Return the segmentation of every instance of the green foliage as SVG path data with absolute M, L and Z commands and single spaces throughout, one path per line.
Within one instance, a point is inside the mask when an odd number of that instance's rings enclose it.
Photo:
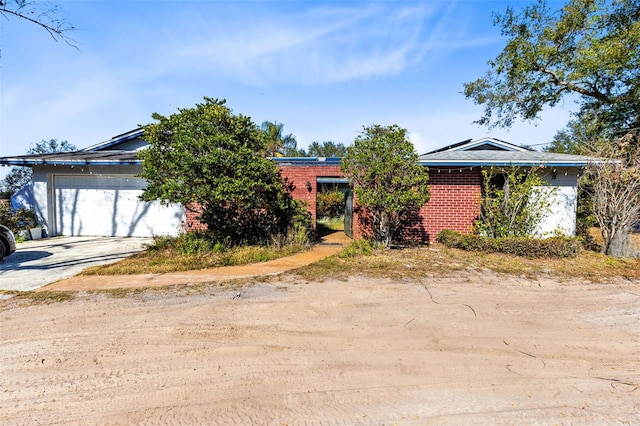
M 16 234 L 20 231 L 36 227 L 37 222 L 37 216 L 33 210 L 19 209 L 16 211 L 11 210 L 9 202 L 0 200 L 0 223 L 10 229 Z
M 477 122 L 484 125 L 510 127 L 517 117 L 526 120 L 536 119 L 545 107 L 553 107 L 569 96 L 576 98 L 583 114 L 589 114 L 609 128 L 616 129 L 637 128 L 640 124 L 640 5 L 638 0 L 570 0 L 558 12 L 550 9 L 545 0 L 538 0 L 518 12 L 510 5 L 503 14 L 494 14 L 494 25 L 499 26 L 508 40 L 503 50 L 495 59 L 488 62 L 490 69 L 483 77 L 464 85 L 464 95 L 485 107 L 484 114 Z
M 376 248 L 370 239 L 359 239 L 354 241 L 349 245 L 342 250 L 339 255 L 340 258 L 350 258 L 358 256 L 369 256 L 373 255 L 376 249 Z
M 351 180 L 359 205 L 365 208 L 371 221 L 370 226 L 374 240 L 389 247 L 393 241 L 402 237 L 404 225 L 402 219 L 406 212 L 419 208 L 429 200 L 428 179 L 428 169 L 418 164 L 418 157 L 413 145 L 408 139 L 406 130 L 395 125 L 389 126 L 372 125 L 364 128 L 363 132 L 355 140 L 354 145 L 350 146 L 342 160 L 341 167 L 343 172 Z
M 316 224 L 317 230 L 319 235 L 322 236 L 330 233 L 336 231 L 344 230 L 344 215 L 329 218 L 327 217 L 317 219 Z
M 152 115 L 157 122 L 144 127 L 145 137 L 150 144 L 149 148 L 140 152 L 143 163 L 141 176 L 147 180 L 148 185 L 141 196 L 144 201 L 159 200 L 163 203 L 179 203 L 200 212 L 200 220 L 208 226 L 208 239 L 228 245 L 243 245 L 268 244 L 274 236 L 288 233 L 290 229 L 299 226 L 310 228 L 310 219 L 303 205 L 291 197 L 292 185 L 282 178 L 274 162 L 263 155 L 266 149 L 265 134 L 248 117 L 233 114 L 223 100 L 205 98 L 205 102 L 167 117 L 157 114 Z
M 471 234 L 462 234 L 456 231 L 450 230 L 443 230 L 437 236 L 437 241 L 448 247 L 487 253 L 503 253 L 526 257 L 574 257 L 578 255 L 582 248 L 581 239 L 574 237 L 558 236 L 545 239 L 538 239 L 527 237 L 509 237 L 493 238 Z
M 147 246 L 147 250 L 151 253 L 160 253 L 167 250 L 172 250 L 183 256 L 189 256 L 208 253 L 212 252 L 217 253 L 221 253 L 227 250 L 225 246 L 212 240 L 203 232 L 192 232 L 183 234 L 177 237 L 165 236 L 155 236 L 152 242 Z
M 265 154 L 268 157 L 294 157 L 298 156 L 297 143 L 295 136 L 292 134 L 283 134 L 284 124 L 280 123 L 266 121 L 261 124 L 261 129 L 265 134 L 265 139 L 266 143 Z
M 317 218 L 332 218 L 344 215 L 345 203 L 345 194 L 342 192 L 334 189 L 330 191 L 317 193 Z
M 336 143 L 331 141 L 320 142 L 314 141 L 309 146 L 307 152 L 308 156 L 313 157 L 341 157 L 345 156 L 347 152 L 347 148 L 344 144 L 340 143 Z
M 548 185 L 539 175 L 539 168 L 524 169 L 513 166 L 503 169 L 487 168 L 482 170 L 483 182 L 483 192 L 481 200 L 481 214 L 475 225 L 475 229 L 479 234 L 494 238 L 518 236 L 530 236 L 534 234 L 543 217 L 550 211 L 551 204 L 550 200 L 555 188 L 542 188 Z

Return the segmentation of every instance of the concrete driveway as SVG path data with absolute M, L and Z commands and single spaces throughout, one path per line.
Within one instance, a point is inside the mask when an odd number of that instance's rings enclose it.
M 152 240 L 148 238 L 98 237 L 57 237 L 18 243 L 16 252 L 0 261 L 0 290 L 15 290 L 24 291 L 36 289 L 56 281 L 74 276 L 86 268 L 97 265 L 111 263 L 129 256 L 144 249 L 144 245 Z

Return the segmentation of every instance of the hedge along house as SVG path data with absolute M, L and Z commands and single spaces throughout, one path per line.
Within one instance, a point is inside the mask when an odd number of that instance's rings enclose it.
M 49 235 L 136 236 L 175 235 L 184 230 L 202 229 L 195 213 L 179 205 L 163 206 L 156 202 L 143 202 L 138 198 L 147 182 L 136 177 L 143 166 L 136 153 L 147 146 L 142 129 L 136 129 L 77 152 L 0 158 L 0 165 L 27 166 L 33 169 L 33 194 L 21 203 L 33 208 L 46 225 Z M 448 146 L 421 156 L 420 163 L 429 168 L 431 200 L 411 218 L 408 237 L 423 241 L 433 240 L 441 229 L 451 229 L 466 233 L 470 232 L 480 212 L 480 200 L 482 188 L 481 168 L 515 166 L 528 167 L 543 167 L 543 177 L 557 190 L 553 195 L 553 211 L 546 218 L 539 232 L 541 235 L 558 230 L 570 235 L 575 232 L 575 217 L 577 198 L 577 176 L 581 169 L 594 159 L 589 157 L 537 152 L 495 139 L 487 138 L 475 141 L 470 140 Z M 314 222 L 316 217 L 316 201 L 319 187 L 325 183 L 347 184 L 347 180 L 342 176 L 339 158 L 275 158 L 283 176 L 289 179 L 295 186 L 292 196 L 307 203 Z M 368 233 L 362 222 L 365 216 L 352 197 L 347 199 L 353 208 L 345 219 L 347 231 L 356 239 Z

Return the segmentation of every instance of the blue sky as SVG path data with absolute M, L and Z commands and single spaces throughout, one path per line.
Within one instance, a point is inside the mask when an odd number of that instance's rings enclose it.
M 510 130 L 484 128 L 471 123 L 480 116 L 481 108 L 462 96 L 462 83 L 474 80 L 487 70 L 486 62 L 500 52 L 505 42 L 492 24 L 491 11 L 503 11 L 508 4 L 521 8 L 527 1 L 330 1 L 97 1 L 58 1 L 62 15 L 78 29 L 69 34 L 77 43 L 78 49 L 53 40 L 44 30 L 32 24 L 14 19 L 2 19 L 0 156 L 23 155 L 32 144 L 53 138 L 66 140 L 81 149 L 152 121 L 151 113 L 167 115 L 201 101 L 204 96 L 225 99 L 234 112 L 249 116 L 258 124 L 266 120 L 284 123 L 284 132 L 296 135 L 299 147 L 306 147 L 313 141 L 332 141 L 350 144 L 366 124 L 397 124 L 407 129 L 418 154 L 469 138 L 492 136 L 518 144 L 532 145 L 548 142 L 568 121 L 570 104 L 546 112 L 538 124 L 519 123 Z M 559 8 L 562 2 L 550 2 Z

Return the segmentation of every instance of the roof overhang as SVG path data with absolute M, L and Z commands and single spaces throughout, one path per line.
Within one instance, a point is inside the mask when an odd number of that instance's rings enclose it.
M 580 168 L 585 167 L 590 164 L 598 163 L 602 161 L 594 157 L 533 151 L 470 151 L 447 151 L 428 154 L 421 156 L 419 160 L 422 165 L 430 167 L 506 167 L 510 166 L 527 167 L 569 167 Z
M 339 166 L 341 162 L 341 157 L 273 157 L 272 159 L 279 165 L 314 165 Z
M 77 152 L 21 156 L 0 158 L 0 165 L 7 166 L 22 166 L 26 167 L 43 166 L 80 166 L 84 165 L 103 166 L 132 165 L 142 165 L 142 160 L 138 158 L 137 152 L 125 151 L 92 151 L 88 152 L 82 151 Z

